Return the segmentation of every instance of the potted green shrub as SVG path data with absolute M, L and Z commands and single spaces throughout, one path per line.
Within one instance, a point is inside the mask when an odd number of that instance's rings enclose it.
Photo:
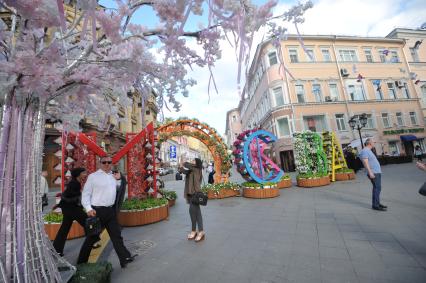
M 134 198 L 125 200 L 122 205 L 118 218 L 119 223 L 123 226 L 139 226 L 148 224 L 156 222 L 163 220 L 167 218 L 169 214 L 168 209 L 168 199 L 163 197 L 164 198 L 152 198 L 140 199 Z

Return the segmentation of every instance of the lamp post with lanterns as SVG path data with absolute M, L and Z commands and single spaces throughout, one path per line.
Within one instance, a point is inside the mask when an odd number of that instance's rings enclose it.
M 362 113 L 364 114 L 352 116 L 348 122 L 352 130 L 357 129 L 359 134 L 361 145 L 363 149 L 364 147 L 364 145 L 362 140 L 361 129 L 365 127 L 367 123 L 367 115 L 366 113 Z

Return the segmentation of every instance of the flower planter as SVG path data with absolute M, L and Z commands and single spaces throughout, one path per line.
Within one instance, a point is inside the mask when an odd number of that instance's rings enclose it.
M 355 179 L 355 173 L 351 172 L 352 173 L 335 173 L 335 180 L 338 181 L 342 181 L 351 180 Z
M 172 200 L 168 200 L 168 204 L 170 208 L 171 207 L 175 205 L 176 200 L 174 199 Z
M 292 186 L 292 180 L 290 179 L 284 179 L 277 183 L 277 188 L 280 189 L 288 188 Z
M 67 240 L 77 238 L 84 237 L 85 233 L 83 228 L 78 222 L 74 221 L 69 232 L 67 236 Z M 49 240 L 53 240 L 55 239 L 61 225 L 61 223 L 49 223 L 45 222 L 44 224 L 44 228 Z
M 255 199 L 271 198 L 276 197 L 280 195 L 279 189 L 277 188 L 272 188 L 256 189 L 245 187 L 243 191 L 243 196 L 247 198 L 257 198 Z
M 140 226 L 149 224 L 161 221 L 169 217 L 169 206 L 165 205 L 160 207 L 147 210 L 121 210 L 118 215 L 118 220 L 119 224 L 125 227 Z
M 208 191 L 208 199 L 220 199 L 237 196 L 239 192 L 231 189 L 221 189 L 223 190 L 219 190 L 217 193 L 213 191 Z
M 297 185 L 300 187 L 316 187 L 328 185 L 330 184 L 330 180 L 329 176 L 325 176 L 325 177 L 316 178 L 308 179 L 297 179 Z

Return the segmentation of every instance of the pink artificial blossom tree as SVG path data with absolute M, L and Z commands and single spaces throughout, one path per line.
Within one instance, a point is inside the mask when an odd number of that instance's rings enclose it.
M 78 130 L 78 123 L 84 116 L 101 125 L 108 116 L 117 116 L 118 103 L 125 106 L 132 102 L 126 95 L 131 86 L 144 95 L 152 89 L 159 94 L 160 108 L 164 102 L 179 111 L 180 104 L 175 97 L 181 94 L 187 96 L 187 88 L 197 83 L 187 76 L 186 68 L 195 65 L 211 69 L 220 57 L 219 40 L 224 33 L 233 35 L 235 48 L 239 51 L 239 74 L 242 62 L 247 62 L 254 33 L 272 17 L 272 8 L 277 4 L 272 0 L 257 8 L 248 0 L 116 0 L 117 8 L 111 9 L 99 7 L 96 0 L 65 0 L 74 10 L 71 22 L 67 20 L 63 0 L 0 0 L 0 10 L 11 15 L 8 19 L 0 20 L 0 95 L 1 114 L 0 151 L 0 282 L 62 282 L 57 265 L 67 263 L 56 255 L 44 232 L 41 210 L 40 179 L 45 118 L 61 119 L 66 130 Z M 133 22 L 135 11 L 145 6 L 151 6 L 158 18 L 158 26 L 154 30 Z M 188 31 L 185 26 L 190 15 L 207 15 L 208 23 L 206 28 L 195 31 Z M 190 48 L 187 43 L 194 38 L 202 48 L 201 54 Z M 160 59 L 153 53 L 157 49 L 162 53 Z

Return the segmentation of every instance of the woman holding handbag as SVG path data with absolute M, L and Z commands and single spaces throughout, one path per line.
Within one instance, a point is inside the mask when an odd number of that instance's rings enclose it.
M 189 205 L 189 212 L 191 220 L 192 228 L 191 232 L 188 236 L 188 240 L 192 240 L 195 239 L 196 243 L 205 239 L 205 233 L 203 229 L 203 221 L 200 206 L 199 204 L 194 204 L 191 200 L 194 194 L 201 191 L 202 175 L 202 160 L 196 157 L 193 163 L 188 162 L 182 163 L 178 171 L 186 175 L 185 182 L 184 196 L 186 200 Z M 198 232 L 196 230 L 198 224 Z

